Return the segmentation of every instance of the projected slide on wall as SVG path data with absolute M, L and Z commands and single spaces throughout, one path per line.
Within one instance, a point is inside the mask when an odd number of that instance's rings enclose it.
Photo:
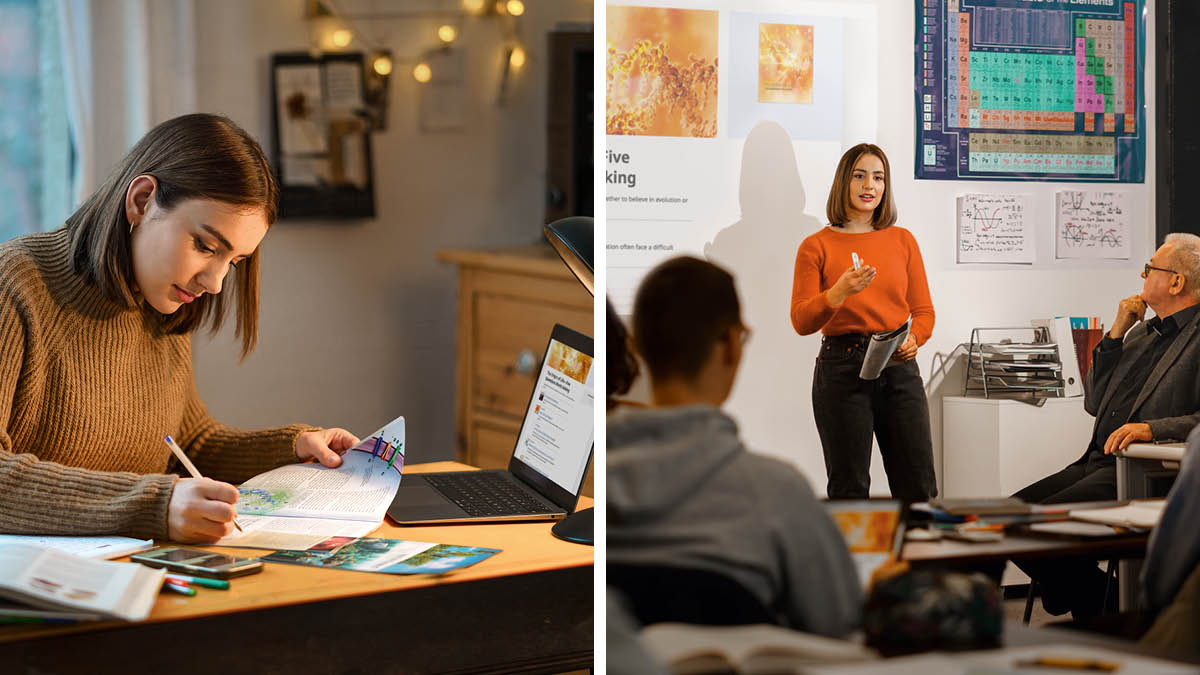
M 606 5 L 606 174 L 608 294 L 620 313 L 631 312 L 633 291 L 643 275 L 658 262 L 678 254 L 719 257 L 724 241 L 761 220 L 764 227 L 781 227 L 782 237 L 759 231 L 764 242 L 792 257 L 800 241 L 791 235 L 820 226 L 827 187 L 841 152 L 854 143 L 874 140 L 877 127 L 877 32 L 875 7 L 829 0 L 748 0 L 724 4 L 678 2 L 669 8 L 628 1 Z M 783 286 L 790 287 L 791 262 L 782 258 L 776 264 Z M 846 44 L 856 44 L 854 73 L 846 73 Z
M 931 179 L 1059 180 L 1077 182 L 1143 182 L 1145 173 L 1144 0 L 916 0 L 916 177 Z

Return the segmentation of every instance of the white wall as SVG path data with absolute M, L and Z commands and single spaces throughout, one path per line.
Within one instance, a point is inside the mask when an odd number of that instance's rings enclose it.
M 231 329 L 210 340 L 204 334 L 194 337 L 197 385 L 216 418 L 235 426 L 258 427 L 300 421 L 368 433 L 399 414 L 407 416 L 411 462 L 450 459 L 453 455 L 456 270 L 433 259 L 437 249 L 533 244 L 542 238 L 546 122 L 547 34 L 559 21 L 592 22 L 592 3 L 587 0 L 529 0 L 519 28 L 529 56 L 526 66 L 510 83 L 507 106 L 496 107 L 502 44 L 493 19 L 467 19 L 458 42 L 466 51 L 467 127 L 460 133 L 423 134 L 418 131 L 416 84 L 409 75 L 415 55 L 435 42 L 435 19 L 381 21 L 363 26 L 392 49 L 398 62 L 391 78 L 389 129 L 372 137 L 377 218 L 358 221 L 277 221 L 263 244 L 261 334 L 258 349 L 240 365 Z M 197 109 L 226 114 L 270 147 L 269 59 L 272 52 L 308 50 L 309 35 L 303 0 L 205 0 L 196 3 Z M 401 9 L 442 7 L 438 2 L 408 2 Z
M 1054 261 L 1049 236 L 1054 192 L 1063 189 L 1101 189 L 1067 183 L 915 180 L 914 176 L 914 4 L 899 0 L 844 0 L 844 4 L 872 5 L 877 12 L 878 45 L 846 44 L 848 81 L 877 82 L 877 132 L 873 138 L 856 138 L 846 144 L 870 140 L 882 146 L 889 156 L 900 225 L 912 231 L 921 246 L 937 317 L 933 336 L 917 355 L 930 397 L 935 465 L 941 467 L 941 396 L 961 394 L 961 369 L 942 377 L 938 369 L 959 343 L 967 342 L 972 327 L 1029 325 L 1030 319 L 1060 315 L 1099 316 L 1111 323 L 1119 299 L 1141 291 L 1140 269 L 1154 247 L 1154 48 L 1147 48 L 1146 180 L 1144 184 L 1107 184 L 1103 187 L 1129 192 L 1135 233 L 1130 261 Z M 812 372 L 820 341 L 818 336 L 799 337 L 787 321 L 792 262 L 798 242 L 826 222 L 824 206 L 840 150 L 798 141 L 790 149 L 778 129 L 764 129 L 765 146 L 752 144 L 730 150 L 727 163 L 712 170 L 727 178 L 721 189 L 731 203 L 738 199 L 738 181 L 772 195 L 767 216 L 757 216 L 741 191 L 740 221 L 752 227 L 731 227 L 713 237 L 711 246 L 696 251 L 732 268 L 738 278 L 744 317 L 755 333 L 726 409 L 738 420 L 743 437 L 753 449 L 789 460 L 808 476 L 816 492 L 825 494 L 825 466 L 811 408 Z M 1033 194 L 1039 235 L 1039 263 L 1031 267 L 955 265 L 955 197 L 968 192 L 1020 192 Z M 872 494 L 888 494 L 886 479 L 877 450 L 872 463 Z M 722 0 L 696 0 L 682 5 L 741 12 L 745 4 Z M 802 7 L 761 0 L 753 4 L 802 13 Z M 1153 45 L 1153 8 L 1147 20 L 1147 45 Z M 777 161 L 795 162 L 798 176 L 780 167 Z M 1081 453 L 1088 439 L 1080 437 L 1077 448 Z M 708 170 L 702 180 L 714 180 Z

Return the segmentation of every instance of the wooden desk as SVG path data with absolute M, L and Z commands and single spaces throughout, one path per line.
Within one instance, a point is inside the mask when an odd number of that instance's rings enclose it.
M 1077 538 L 1046 536 L 1031 536 L 1007 534 L 1001 541 L 976 543 L 947 540 L 925 542 L 905 541 L 901 553 L 901 559 L 916 565 L 934 565 L 967 566 L 1043 557 L 1082 556 L 1092 556 L 1101 559 L 1140 557 L 1145 554 L 1148 536 L 1144 534 L 1098 538 Z
M 269 562 L 262 573 L 232 580 L 230 591 L 199 589 L 195 598 L 163 593 L 146 621 L 133 623 L 111 621 L 58 627 L 0 627 L 0 670 L 7 672 L 67 673 L 77 672 L 254 673 L 555 673 L 591 667 L 593 654 L 593 548 L 560 540 L 550 535 L 551 522 L 401 527 L 386 522 L 370 536 L 498 548 L 503 552 L 472 567 L 441 575 L 391 575 L 319 569 Z M 440 471 L 468 468 L 453 461 L 407 466 L 405 472 Z M 266 554 L 262 550 L 204 547 L 248 558 Z M 580 508 L 591 506 L 593 500 L 583 499 Z

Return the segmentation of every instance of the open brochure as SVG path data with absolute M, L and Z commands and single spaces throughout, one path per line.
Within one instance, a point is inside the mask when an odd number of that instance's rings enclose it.
M 117 618 L 132 621 L 146 619 L 162 586 L 165 570 L 153 569 L 139 564 L 95 560 L 23 543 L 0 544 L 0 596 L 20 602 L 29 608 L 11 608 L 7 613 L 0 607 L 0 615 L 84 619 Z
M 884 368 L 893 365 L 891 358 L 898 347 L 904 344 L 908 337 L 911 324 L 911 314 L 900 327 L 891 331 L 872 334 L 864 358 L 859 377 L 865 380 L 874 380 L 878 378 Z
M 774 673 L 791 673 L 804 664 L 855 662 L 879 658 L 875 651 L 858 643 L 804 633 L 766 624 L 727 626 L 693 625 L 667 622 L 650 625 L 641 631 L 640 637 L 647 650 L 656 661 L 667 665 L 676 675 L 735 671 L 741 674 Z
M 376 538 L 364 538 L 348 541 L 341 538 L 332 538 L 306 551 L 280 551 L 259 559 L 268 562 L 277 562 L 346 570 L 394 574 L 438 574 L 473 565 L 499 553 L 498 549 Z
M 238 521 L 244 530 L 223 538 L 215 543 L 222 546 L 298 550 L 305 550 L 333 536 L 358 537 L 368 534 L 380 524 L 399 487 L 405 452 L 405 420 L 399 417 L 369 436 L 343 455 L 341 465 L 333 469 L 317 463 L 293 464 L 277 468 L 254 477 L 239 486 Z

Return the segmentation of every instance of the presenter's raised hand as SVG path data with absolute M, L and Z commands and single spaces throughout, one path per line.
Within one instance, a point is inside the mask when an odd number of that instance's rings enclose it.
M 838 280 L 826 293 L 826 298 L 831 307 L 839 307 L 849 297 L 860 292 L 869 286 L 876 276 L 877 269 L 871 266 L 863 265 L 860 269 L 856 269 L 852 266 L 847 269 Z
M 235 504 L 239 495 L 237 488 L 230 484 L 206 478 L 182 478 L 175 483 L 168 507 L 168 536 L 170 540 L 185 543 L 211 543 L 229 534 L 234 530 Z
M 905 362 L 913 359 L 917 356 L 918 346 L 915 338 L 910 332 L 904 343 L 896 349 L 892 357 L 895 360 L 899 362 Z
M 359 443 L 360 439 L 344 429 L 338 428 L 327 428 L 319 430 L 306 432 L 298 437 L 295 445 L 297 457 L 302 460 L 315 459 L 325 466 L 330 467 L 337 467 L 342 463 L 341 455 Z
M 1105 454 L 1112 454 L 1119 450 L 1124 451 L 1132 442 L 1153 441 L 1153 433 L 1148 423 L 1127 423 L 1115 430 L 1105 442 L 1104 450 Z
M 1138 295 L 1134 295 L 1120 301 L 1116 318 L 1108 334 L 1111 339 L 1122 339 L 1131 327 L 1138 322 L 1143 320 L 1146 309 L 1146 305 L 1143 299 Z

